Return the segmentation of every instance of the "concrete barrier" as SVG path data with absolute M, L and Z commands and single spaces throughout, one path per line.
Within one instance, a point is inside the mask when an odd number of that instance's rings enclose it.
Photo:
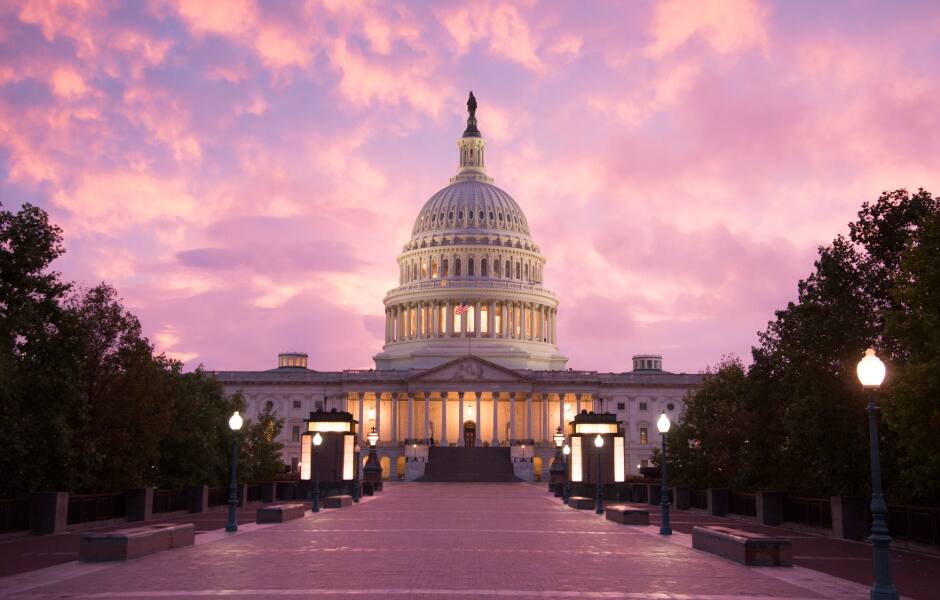
M 792 566 L 792 552 L 791 543 L 787 540 L 720 526 L 695 526 L 692 534 L 693 548 L 709 552 L 749 566 Z
M 170 549 L 193 545 L 195 533 L 194 524 L 157 524 L 102 533 L 88 533 L 83 535 L 80 542 L 79 561 L 86 562 L 124 561 Z
M 280 523 L 303 517 L 306 509 L 305 504 L 274 504 L 256 509 L 256 523 Z
M 605 507 L 605 519 L 611 521 L 624 525 L 649 525 L 649 511 L 644 507 L 635 505 L 623 504 L 610 505 Z

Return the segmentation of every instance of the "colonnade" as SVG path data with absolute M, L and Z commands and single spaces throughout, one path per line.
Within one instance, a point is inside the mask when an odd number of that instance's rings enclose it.
M 402 393 L 363 392 L 347 394 L 346 410 L 353 413 L 360 425 L 359 430 L 363 441 L 374 425 L 382 444 L 416 443 L 440 445 L 464 445 L 463 428 L 466 422 L 474 423 L 474 445 L 507 445 L 518 443 L 550 444 L 557 427 L 563 423 L 563 431 L 570 434 L 569 423 L 580 410 L 594 410 L 594 398 L 589 394 L 566 393 L 490 392 L 434 392 Z
M 433 300 L 397 304 L 386 307 L 385 343 L 452 337 L 502 338 L 538 341 L 556 344 L 556 330 L 557 308 L 534 302 L 490 300 L 481 300 L 471 304 L 469 310 L 461 315 L 453 314 L 460 301 L 444 300 Z

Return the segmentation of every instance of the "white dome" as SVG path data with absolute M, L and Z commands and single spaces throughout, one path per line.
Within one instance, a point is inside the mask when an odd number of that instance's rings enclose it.
M 432 232 L 437 233 L 447 233 L 464 232 L 469 230 L 483 233 L 489 230 L 495 233 L 513 232 L 529 237 L 530 233 L 526 218 L 516 201 L 506 192 L 494 185 L 482 181 L 465 180 L 455 182 L 437 192 L 427 201 L 417 217 L 412 232 L 413 236 Z

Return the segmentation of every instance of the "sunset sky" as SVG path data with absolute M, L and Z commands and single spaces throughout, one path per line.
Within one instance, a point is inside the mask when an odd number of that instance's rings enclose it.
M 67 254 L 55 264 L 65 277 L 89 286 L 103 280 L 114 285 L 160 352 L 209 369 L 274 368 L 278 350 L 307 350 L 313 369 L 369 368 L 383 341 L 383 293 L 397 284 L 396 258 L 422 205 L 457 169 L 456 141 L 465 126 L 467 92 L 475 91 L 490 175 L 519 202 L 546 257 L 545 284 L 559 294 L 559 343 L 574 369 L 625 371 L 633 353 L 662 353 L 666 370 L 697 372 L 729 353 L 748 358 L 757 332 L 795 294 L 797 280 L 810 272 L 816 248 L 844 230 L 863 202 L 898 187 L 940 189 L 940 4 L 933 2 L 448 2 L 79 1 L 0 3 L 0 197 L 6 210 L 27 202 L 42 206 L 63 229 Z

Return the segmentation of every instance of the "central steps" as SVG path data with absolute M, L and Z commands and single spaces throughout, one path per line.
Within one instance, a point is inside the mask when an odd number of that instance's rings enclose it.
M 428 461 L 425 468 L 425 474 L 415 481 L 430 482 L 510 482 L 521 481 L 515 476 L 511 460 L 510 447 L 437 447 L 433 446 L 429 448 Z

